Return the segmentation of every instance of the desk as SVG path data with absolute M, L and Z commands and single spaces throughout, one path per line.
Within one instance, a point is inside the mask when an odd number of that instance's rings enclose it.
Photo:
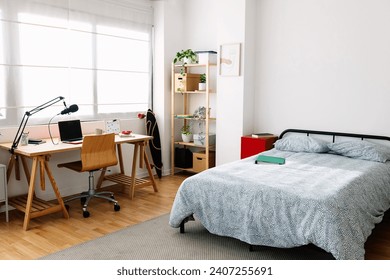
M 15 166 L 15 174 L 17 179 L 20 179 L 17 161 L 21 159 L 24 172 L 29 184 L 27 196 L 16 197 L 9 200 L 8 204 L 25 213 L 23 229 L 27 231 L 30 219 L 53 213 L 62 211 L 64 218 L 69 218 L 69 214 L 65 207 L 56 182 L 53 176 L 48 162 L 52 154 L 72 151 L 81 149 L 82 144 L 72 144 L 60 143 L 56 145 L 52 144 L 51 139 L 46 139 L 46 143 L 38 145 L 19 146 L 10 157 L 7 169 L 7 180 L 8 182 L 12 171 Z M 132 199 L 134 195 L 134 187 L 139 186 L 152 185 L 155 192 L 158 191 L 145 150 L 149 140 L 153 138 L 151 136 L 135 135 L 132 137 L 120 137 L 116 134 L 115 141 L 117 145 L 120 173 L 111 175 L 105 176 L 105 170 L 103 170 L 98 182 L 99 188 L 104 180 L 110 180 L 124 185 L 130 187 L 130 195 Z M 56 196 L 58 204 L 45 201 L 35 197 L 35 181 L 39 168 L 41 190 L 45 190 L 45 174 L 47 175 Z M 134 150 L 132 172 L 131 176 L 125 175 L 124 170 L 121 145 L 126 143 L 135 145 Z M 150 180 L 136 179 L 136 170 L 138 151 L 140 155 L 139 163 L 141 168 L 146 164 Z M 13 143 L 4 143 L 0 145 L 1 149 L 9 150 Z M 31 175 L 27 163 L 26 158 L 32 158 Z

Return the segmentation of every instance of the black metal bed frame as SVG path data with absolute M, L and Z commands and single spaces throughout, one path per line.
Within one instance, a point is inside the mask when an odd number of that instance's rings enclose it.
M 312 135 L 310 134 L 324 135 L 331 136 L 333 137 L 333 141 L 334 143 L 337 136 L 344 137 L 360 138 L 361 140 L 366 139 L 370 139 L 381 140 L 390 141 L 390 137 L 384 136 L 373 135 L 361 134 L 348 133 L 340 132 L 320 131 L 313 130 L 295 129 L 286 129 L 280 134 L 279 138 L 282 138 L 285 134 L 290 133 L 300 133 L 307 134 L 307 136 Z

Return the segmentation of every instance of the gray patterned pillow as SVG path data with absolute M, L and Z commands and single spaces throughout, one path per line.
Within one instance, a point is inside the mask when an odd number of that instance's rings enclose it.
M 344 142 L 329 143 L 328 146 L 330 150 L 337 154 L 353 158 L 366 160 L 380 162 L 386 162 L 390 157 L 390 148 L 386 147 L 382 145 L 372 143 L 365 141 L 346 141 Z
M 292 135 L 281 139 L 277 140 L 274 145 L 277 150 L 297 152 L 302 152 L 321 153 L 325 153 L 329 151 L 329 149 L 326 142 L 318 139 L 313 138 L 309 136 L 301 135 Z

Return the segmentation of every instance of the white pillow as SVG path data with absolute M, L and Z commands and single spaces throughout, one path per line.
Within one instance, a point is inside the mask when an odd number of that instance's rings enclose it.
M 367 160 L 381 162 L 386 162 L 390 157 L 390 148 L 385 146 L 365 141 L 347 141 L 343 142 L 328 143 L 328 146 L 331 151 L 337 154 L 352 158 Z
M 297 152 L 321 153 L 325 153 L 329 151 L 328 146 L 326 142 L 318 139 L 316 139 L 310 136 L 300 135 L 289 135 L 291 136 L 284 137 L 276 141 L 274 146 L 277 150 Z

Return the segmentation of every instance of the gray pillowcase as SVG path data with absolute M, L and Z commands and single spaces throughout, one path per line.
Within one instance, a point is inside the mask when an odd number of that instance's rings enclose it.
M 277 150 L 297 152 L 321 153 L 325 153 L 329 151 L 328 144 L 324 141 L 307 136 L 301 135 L 291 135 L 276 141 L 274 146 Z
M 329 143 L 328 146 L 331 151 L 337 154 L 352 158 L 372 161 L 381 162 L 386 162 L 390 157 L 390 148 L 386 147 L 382 145 L 372 143 L 365 141 L 346 141 L 344 142 Z

